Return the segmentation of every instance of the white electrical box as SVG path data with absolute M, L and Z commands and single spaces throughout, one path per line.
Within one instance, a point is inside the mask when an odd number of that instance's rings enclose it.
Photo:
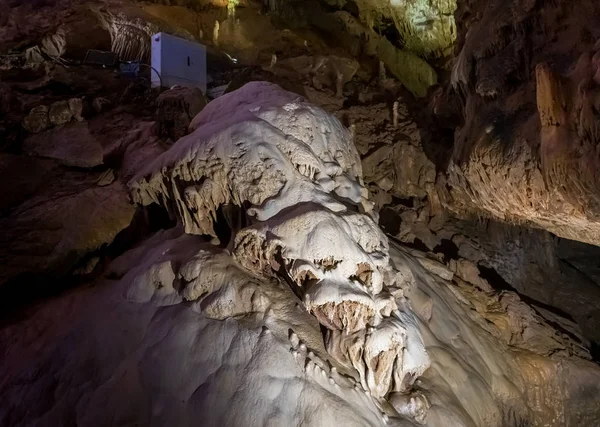
M 176 85 L 187 87 L 196 87 L 201 89 L 205 94 L 207 89 L 206 54 L 206 50 L 203 45 L 160 32 L 152 36 L 151 60 L 152 70 L 152 87 L 169 87 Z

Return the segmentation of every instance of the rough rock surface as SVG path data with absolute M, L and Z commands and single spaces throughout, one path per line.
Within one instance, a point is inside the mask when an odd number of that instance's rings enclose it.
M 78 121 L 82 121 L 84 120 L 82 115 L 83 113 L 83 100 L 80 98 L 72 98 L 68 100 L 68 104 L 70 111 L 72 114 L 74 120 Z
M 196 88 L 175 87 L 162 93 L 157 99 L 157 121 L 159 124 L 161 136 L 169 137 L 176 141 L 188 133 L 188 128 L 192 120 L 206 105 L 206 101 L 200 89 Z
M 86 255 L 112 242 L 116 235 L 130 224 L 135 210 L 122 184 L 116 182 L 108 186 L 98 187 L 96 182 L 100 174 L 90 174 L 63 170 L 50 161 L 29 159 L 18 156 L 2 154 L 2 172 L 12 179 L 13 188 L 3 186 L 3 191 L 10 195 L 14 188 L 20 188 L 26 192 L 24 196 L 14 194 L 10 196 L 11 205 L 6 207 L 8 211 L 0 220 L 4 231 L 0 240 L 0 259 L 3 266 L 0 276 L 0 285 L 23 273 L 59 275 L 65 274 Z M 16 165 L 29 164 L 33 173 L 20 174 L 17 179 L 11 172 Z
M 41 105 L 32 109 L 28 115 L 24 118 L 23 125 L 26 130 L 31 133 L 37 133 L 41 132 L 50 127 L 50 123 L 48 114 L 49 110 L 47 106 Z
M 112 51 L 118 54 L 121 60 L 130 61 L 139 60 L 147 62 L 150 56 L 151 36 L 164 30 L 184 38 L 191 38 L 190 34 L 177 28 L 170 27 L 162 20 L 145 13 L 141 8 L 134 4 L 114 4 L 108 1 L 108 4 L 99 4 L 92 8 L 104 28 L 110 35 Z
M 114 425 L 117 419 L 145 423 L 151 418 L 159 425 L 194 425 L 201 413 L 204 426 L 233 425 L 265 426 L 275 419 L 283 425 L 295 424 L 298 413 L 311 413 L 305 425 L 387 425 L 407 425 L 402 419 L 383 415 L 393 408 L 380 409 L 373 398 L 354 388 L 354 380 L 324 350 L 316 321 L 297 307 L 294 296 L 287 286 L 254 278 L 229 260 L 226 253 L 202 242 L 198 237 L 162 232 L 113 263 L 112 275 L 119 279 L 97 287 L 74 291 L 33 312 L 19 327 L 3 327 L 0 333 L 1 341 L 9 344 L 2 356 L 2 390 L 7 402 L 1 423 L 19 427 L 34 418 L 51 425 L 57 419 L 75 419 L 78 425 Z M 466 299 L 461 303 L 453 293 L 454 285 L 431 278 L 407 253 L 393 248 L 392 259 L 417 278 L 409 296 L 419 315 L 419 328 L 427 331 L 426 344 L 436 361 L 420 382 L 428 397 L 429 412 L 423 423 L 431 426 L 464 425 L 505 425 L 553 423 L 591 425 L 598 420 L 589 415 L 599 380 L 587 361 L 575 360 L 564 363 L 504 344 L 500 349 L 492 331 L 503 327 L 506 316 L 497 310 L 492 318 L 499 324 L 486 326 L 490 332 L 478 328 L 486 323 Z M 196 294 L 180 293 L 175 283 L 192 279 L 201 273 L 206 279 L 194 282 Z M 514 409 L 509 412 L 494 404 L 493 391 L 507 390 L 506 399 Z M 406 408 L 404 394 L 393 394 L 391 407 Z M 65 391 L 64 396 L 48 399 L 52 384 Z M 37 376 L 25 375 L 34 365 L 45 367 Z M 470 358 L 461 357 L 467 347 L 475 349 Z M 157 415 L 153 407 L 158 404 L 165 408 Z M 16 388 L 22 391 L 17 400 L 12 397 Z M 182 304 L 185 295 L 191 302 Z
M 389 108 L 387 104 L 383 103 L 365 106 L 353 106 L 339 114 L 343 116 L 354 126 L 355 132 L 354 140 L 361 155 L 365 181 L 375 186 L 376 190 L 382 190 L 395 197 L 404 198 L 414 197 L 422 199 L 434 191 L 436 176 L 435 165 L 429 160 L 422 147 L 420 134 L 416 124 L 410 117 L 405 102 L 396 102 L 395 107 Z M 373 132 L 373 128 L 378 130 L 375 138 Z
M 158 202 L 177 215 L 187 233 L 212 236 L 214 243 L 229 244 L 224 235 L 217 235 L 216 219 L 226 206 L 237 206 L 259 223 L 238 230 L 234 218 L 230 218 L 235 237 L 233 245 L 234 258 L 247 270 L 261 276 L 292 280 L 303 297 L 305 306 L 330 333 L 326 337 L 328 349 L 344 367 L 356 369 L 363 388 L 376 398 L 383 399 L 392 391 L 410 393 L 414 382 L 427 368 L 429 361 L 417 333 L 408 325 L 413 317 L 407 308 L 398 309 L 385 287 L 395 284 L 395 275 L 389 266 L 387 240 L 371 217 L 372 207 L 362 186 L 360 162 L 345 128 L 335 119 L 298 96 L 269 83 L 259 82 L 249 84 L 212 102 L 193 121 L 190 134 L 151 164 L 129 183 L 136 201 L 143 204 Z M 424 416 L 420 410 L 408 415 L 412 418 Z M 336 251 L 330 244 L 335 240 L 341 244 Z M 194 289 L 194 296 L 203 293 Z M 194 282 L 205 279 L 200 275 Z
M 39 45 L 42 52 L 50 57 L 83 59 L 89 49 L 112 50 L 118 54 L 122 60 L 144 60 L 149 57 L 150 36 L 160 31 L 167 30 L 179 36 L 189 38 L 190 34 L 183 30 L 171 27 L 162 20 L 144 12 L 135 2 L 127 2 L 108 0 L 101 0 L 90 2 L 79 0 L 50 0 L 41 2 L 3 2 L 1 12 L 4 21 L 0 27 L 0 53 L 12 49 L 18 50 L 21 45 L 32 46 Z
M 436 177 L 436 171 L 443 170 L 444 147 L 442 141 L 434 140 L 438 153 L 432 153 L 431 138 L 408 109 L 406 96 L 398 98 L 397 107 L 392 104 L 372 102 L 365 105 L 356 105 L 336 111 L 336 115 L 346 122 L 353 130 L 355 144 L 361 156 L 365 183 L 380 211 L 381 223 L 387 233 L 401 241 L 432 252 L 461 279 L 485 289 L 515 290 L 535 308 L 538 313 L 589 348 L 596 349 L 600 337 L 597 332 L 599 283 L 596 272 L 599 267 L 597 248 L 585 244 L 557 238 L 546 231 L 528 228 L 524 225 L 474 218 L 470 215 L 464 220 L 453 218 L 442 208 L 439 193 L 445 181 L 442 175 Z
M 323 0 L 328 3 L 343 8 L 353 2 L 358 9 L 359 20 L 370 29 L 376 30 L 387 29 L 392 24 L 399 33 L 406 49 L 421 55 L 426 54 L 439 54 L 451 48 L 456 36 L 456 28 L 454 20 L 454 13 L 456 6 L 456 0 L 434 0 L 425 2 L 397 0 L 388 1 L 382 0 L 358 0 L 354 2 L 343 0 Z
M 0 425 L 306 425 L 598 426 L 598 367 L 589 361 L 588 349 L 598 359 L 600 267 L 597 248 L 558 238 L 545 231 L 473 218 L 478 215 L 531 225 L 585 241 L 582 234 L 593 237 L 597 197 L 596 136 L 597 6 L 559 2 L 458 2 L 459 40 L 452 87 L 437 88 L 431 105 L 443 129 L 413 114 L 417 105 L 404 88 L 421 97 L 447 65 L 428 61 L 444 53 L 454 37 L 453 2 L 322 1 L 269 1 L 263 10 L 241 1 L 237 8 L 226 0 L 170 1 L 171 6 L 97 0 L 91 6 L 78 1 L 15 2 L 0 5 L 0 54 L 10 47 L 21 54 L 0 58 L 0 146 L 41 157 L 1 155 L 1 225 L 10 231 L 0 240 L 0 259 L 7 275 L 0 279 L 29 286 L 28 278 L 43 275 L 62 276 L 65 273 L 87 279 L 101 272 L 123 243 L 136 241 L 130 234 L 146 232 L 133 225 L 109 249 L 97 251 L 132 220 L 133 210 L 121 184 L 132 180 L 134 195 L 142 203 L 159 202 L 171 215 L 152 205 L 137 210 L 153 229 L 170 226 L 175 217 L 185 226 L 159 233 L 108 266 L 107 278 L 95 281 L 96 289 L 83 288 L 46 303 L 32 318 L 9 320 L 0 327 L 0 394 L 7 397 Z M 140 113 L 154 114 L 154 99 L 116 88 L 115 79 L 95 79 L 101 72 L 68 65 L 63 60 L 81 59 L 89 47 L 114 50 L 124 58 L 145 58 L 149 33 L 162 29 L 183 29 L 253 67 L 217 73 L 218 85 L 231 82 L 228 91 L 262 78 L 287 84 L 310 101 L 335 114 L 347 129 L 295 95 L 264 87 L 237 103 L 230 96 L 210 103 L 190 128 L 192 133 L 170 147 L 160 139 L 170 133 L 174 140 L 186 134 L 193 115 L 184 96 L 167 99 L 158 109 L 159 123 Z M 385 231 L 414 249 L 393 243 L 376 227 L 377 210 Z M 48 106 L 38 119 L 26 115 L 41 102 Z M 443 206 L 464 219 L 450 218 Z
M 59 101 L 52 104 L 49 109 L 48 116 L 51 123 L 56 126 L 65 124 L 69 122 L 73 118 L 73 114 L 69 106 L 68 101 Z
M 343 97 L 343 88 L 345 84 L 351 81 L 359 67 L 358 61 L 348 58 L 338 57 L 334 55 L 326 56 L 313 56 L 303 55 L 296 57 L 277 61 L 270 69 L 274 70 L 279 75 L 297 78 L 298 74 L 302 76 L 303 80 L 308 81 L 316 89 L 320 91 L 327 89 L 331 90 L 338 97 Z
M 381 1 L 361 1 L 359 6 L 345 1 L 326 1 L 327 5 L 319 2 L 311 2 L 309 7 L 304 3 L 281 0 L 267 2 L 270 12 L 278 16 L 293 27 L 304 26 L 315 28 L 327 34 L 355 58 L 366 56 L 382 61 L 389 71 L 416 96 L 423 97 L 427 94 L 428 88 L 437 83 L 437 72 L 422 56 L 426 55 L 427 48 L 417 46 L 407 47 L 405 43 L 413 29 L 427 27 L 430 31 L 430 22 L 437 26 L 441 20 L 451 23 L 446 27 L 448 39 L 438 41 L 442 43 L 428 52 L 434 57 L 443 53 L 438 50 L 443 45 L 445 49 L 452 45 L 454 23 L 451 11 L 455 8 L 452 1 L 433 2 L 425 6 L 419 2 L 400 2 L 392 4 Z M 413 41 L 422 40 L 435 33 L 428 31 L 416 31 Z M 432 11 L 437 17 L 432 20 L 426 19 L 425 27 L 416 22 Z M 437 6 L 448 6 L 442 14 Z M 361 9 L 350 14 L 346 9 L 352 10 L 358 7 Z M 389 28 L 393 28 L 389 37 L 385 33 Z M 407 16 L 412 12 L 406 9 L 411 9 L 417 16 Z M 407 24 L 408 20 L 415 24 Z
M 465 217 L 473 213 L 509 222 L 543 228 L 559 236 L 593 244 L 600 244 L 600 216 L 596 150 L 598 142 L 596 129 L 599 117 L 594 108 L 598 91 L 597 76 L 599 48 L 597 44 L 596 17 L 600 15 L 597 3 L 587 1 L 578 6 L 562 1 L 543 8 L 536 7 L 534 2 L 466 2 L 456 14 L 460 24 L 458 53 L 452 72 L 452 86 L 437 100 L 438 107 L 459 95 L 462 99 L 462 115 L 445 178 L 438 185 L 443 203 L 457 215 Z
M 440 230 L 436 231 L 436 240 L 430 249 L 439 248 L 443 240 L 450 246 L 454 246 L 457 252 L 454 256 L 469 260 L 473 263 L 475 270 L 471 269 L 472 283 L 481 280 L 482 276 L 489 277 L 495 287 L 501 289 L 513 289 L 520 293 L 537 311 L 549 320 L 562 325 L 589 347 L 591 343 L 599 343 L 600 335 L 596 326 L 599 320 L 600 310 L 598 299 L 600 295 L 600 282 L 597 274 L 599 249 L 577 242 L 557 238 L 549 233 L 541 230 L 530 230 L 515 226 L 510 226 L 492 221 L 485 221 L 471 225 L 458 221 L 450 221 Z M 580 331 L 571 324 L 574 322 L 579 325 Z M 466 280 L 464 268 L 461 276 Z
M 0 360 L 0 391 L 7 399 L 0 425 L 55 424 L 57 420 L 71 420 L 78 425 L 115 425 L 123 422 L 192 425 L 202 416 L 203 425 L 294 425 L 303 413 L 305 426 L 422 425 L 432 426 L 595 425 L 599 420 L 600 368 L 586 360 L 590 355 L 570 338 L 558 333 L 512 292 L 498 292 L 464 281 L 429 255 L 391 244 L 370 218 L 357 154 L 350 142 L 350 134 L 332 117 L 297 96 L 265 83 L 254 83 L 210 103 L 194 121 L 191 132 L 136 175 L 130 184 L 139 203 L 161 202 L 194 234 L 184 234 L 183 226 L 159 232 L 109 265 L 109 279 L 100 279 L 96 286 L 72 291 L 35 310 L 29 318 L 0 328 L 0 341 L 7 344 Z M 196 234 L 220 234 L 221 248 Z M 133 131 L 129 138 L 144 138 L 149 126 Z M 467 264 L 454 269 L 468 278 Z M 191 191 L 205 191 L 204 197 L 193 198 Z M 86 229 L 98 231 L 98 224 L 85 224 Z M 261 159 L 262 170 L 256 170 L 255 156 Z M 45 368 L 31 376 L 33 365 Z M 241 179 L 254 172 L 254 180 Z
M 50 158 L 54 159 L 67 166 L 90 168 L 103 164 L 103 148 L 96 138 L 91 133 L 87 122 L 78 122 L 64 125 L 30 137 L 23 142 L 23 149 L 27 154 Z

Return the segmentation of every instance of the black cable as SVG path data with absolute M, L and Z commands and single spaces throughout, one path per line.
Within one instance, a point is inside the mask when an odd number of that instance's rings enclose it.
M 155 68 L 148 64 L 146 64 L 142 62 L 138 62 L 138 65 L 147 67 L 152 71 L 150 72 L 154 71 L 157 75 L 159 79 L 160 83 L 160 87 L 163 87 L 163 82 L 162 77 L 158 71 Z M 121 64 L 130 64 L 135 62 L 130 62 L 122 61 Z M 150 76 L 150 85 L 152 81 L 152 76 Z
M 158 71 L 155 68 L 148 64 L 142 63 L 139 64 L 147 67 L 151 69 L 150 70 L 155 72 L 159 78 L 160 83 L 160 87 L 163 87 L 163 84 L 162 77 Z M 152 81 L 152 77 L 150 77 L 150 82 Z

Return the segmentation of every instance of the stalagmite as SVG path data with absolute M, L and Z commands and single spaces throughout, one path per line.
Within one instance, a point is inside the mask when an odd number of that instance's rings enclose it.
M 495 393 L 505 402 L 520 394 L 517 377 L 523 373 L 521 362 L 485 344 L 485 340 L 463 328 L 461 332 L 454 330 L 465 321 L 474 322 L 476 328 L 490 329 L 486 321 L 453 314 L 458 308 L 432 312 L 434 304 L 450 304 L 449 298 L 469 304 L 451 285 L 446 295 L 423 278 L 430 276 L 451 284 L 455 275 L 437 261 L 423 256 L 415 257 L 413 262 L 391 253 L 389 241 L 377 224 L 377 214 L 362 182 L 361 163 L 352 141 L 356 132 L 354 123 L 347 129 L 337 120 L 297 95 L 282 90 L 272 84 L 255 82 L 209 103 L 190 125 L 191 134 L 179 140 L 176 145 L 129 182 L 134 200 L 142 204 L 159 203 L 177 216 L 188 233 L 207 236 L 230 250 L 239 268 L 267 281 L 285 283 L 302 299 L 305 308 L 319 322 L 330 364 L 348 373 L 363 390 L 364 399 L 389 408 L 390 418 L 405 417 L 418 424 L 445 425 L 433 400 L 442 398 L 429 382 L 432 371 L 451 383 L 470 369 L 493 377 L 483 385 L 474 380 L 458 398 L 478 425 L 501 426 L 502 414 L 491 395 Z M 315 345 L 301 341 L 297 332 L 287 333 L 291 353 L 311 378 L 327 378 L 333 375 L 316 352 Z M 217 221 L 219 210 L 236 204 L 246 218 L 244 228 L 233 228 L 229 241 L 220 241 Z M 457 340 L 491 365 L 482 368 L 479 361 L 457 361 L 445 350 L 436 350 L 437 340 L 432 333 L 449 342 Z M 546 353 L 560 349 L 580 350 L 568 341 L 557 341 L 542 334 Z M 518 301 L 503 315 L 510 319 L 531 316 Z M 397 127 L 401 109 L 395 102 L 393 121 Z M 494 384 L 504 371 L 512 380 Z M 250 307 L 265 307 L 267 303 L 253 303 Z M 471 410 L 473 405 L 482 406 L 481 412 Z M 511 321 L 495 320 L 499 326 Z M 321 386 L 332 386 L 328 379 Z
M 355 368 L 366 391 L 375 398 L 385 398 L 392 390 L 410 393 L 412 381 L 428 368 L 429 360 L 415 328 L 409 329 L 412 315 L 408 306 L 400 308 L 404 315 L 391 316 L 400 309 L 388 291 L 388 286 L 400 286 L 396 272 L 390 267 L 387 239 L 374 221 L 376 217 L 361 181 L 360 161 L 346 129 L 335 119 L 298 97 L 265 83 L 250 83 L 233 96 L 225 96 L 208 105 L 192 124 L 196 131 L 178 142 L 176 147 L 159 159 L 131 183 L 135 200 L 141 203 L 160 201 L 179 215 L 187 232 L 217 236 L 213 225 L 219 207 L 232 203 L 242 207 L 249 203 L 246 213 L 255 219 L 254 224 L 237 232 L 233 244 L 234 257 L 243 267 L 257 275 L 290 280 L 304 298 L 305 306 L 329 332 L 325 338 L 330 354 L 344 365 Z M 235 112 L 227 120 L 230 126 L 223 128 L 215 125 L 226 110 Z M 235 111 L 231 107 L 241 100 L 251 101 L 248 106 Z M 314 129 L 328 129 L 328 136 L 315 134 Z M 408 339 L 407 332 L 416 336 Z
M 385 64 L 383 61 L 379 61 L 379 73 L 378 78 L 379 76 L 379 82 L 380 86 L 383 86 L 387 78 L 386 75 L 386 71 Z

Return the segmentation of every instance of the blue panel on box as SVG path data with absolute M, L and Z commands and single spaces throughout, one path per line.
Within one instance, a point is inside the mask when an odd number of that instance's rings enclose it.
M 131 61 L 133 62 L 124 62 L 120 64 L 120 72 L 122 75 L 131 76 L 138 76 L 140 69 L 140 63 L 136 61 Z
M 168 87 L 175 85 L 190 87 L 199 87 L 205 94 L 207 85 L 206 64 L 206 50 L 204 46 L 200 44 L 163 33 L 159 33 L 152 36 L 152 84 L 155 88 L 159 86 Z

